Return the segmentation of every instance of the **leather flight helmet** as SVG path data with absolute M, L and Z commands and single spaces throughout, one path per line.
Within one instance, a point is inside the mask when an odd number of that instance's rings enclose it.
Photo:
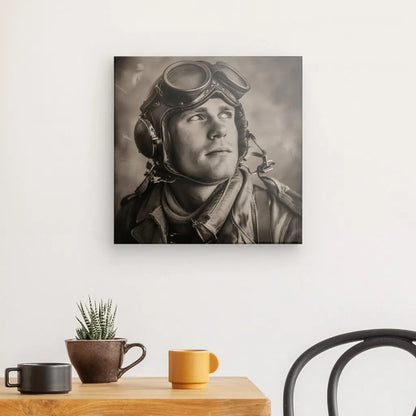
M 177 113 L 195 108 L 199 106 L 211 98 L 220 98 L 235 108 L 235 121 L 238 132 L 239 144 L 239 158 L 240 162 L 247 154 L 249 134 L 243 108 L 239 100 L 250 88 L 248 82 L 234 69 L 226 63 L 218 62 L 214 64 L 204 61 L 179 61 L 168 66 L 152 87 L 149 95 L 140 108 L 141 112 L 134 129 L 134 139 L 139 152 L 154 162 L 159 174 L 163 174 L 163 171 L 175 176 L 183 176 L 176 170 L 169 157 L 168 140 L 169 136 L 168 123 L 170 118 Z

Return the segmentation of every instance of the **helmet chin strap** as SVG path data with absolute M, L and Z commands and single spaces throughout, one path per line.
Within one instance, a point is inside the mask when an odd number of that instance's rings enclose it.
M 179 172 L 175 169 L 169 164 L 165 164 L 164 166 L 167 171 L 171 174 L 173 175 L 172 180 L 161 180 L 162 182 L 166 182 L 171 183 L 177 180 L 178 179 L 184 179 L 193 183 L 204 186 L 211 186 L 218 185 L 229 179 L 229 178 L 222 179 L 214 181 L 205 181 L 199 180 Z
M 145 177 L 146 177 L 143 183 L 149 182 L 156 183 L 164 182 L 165 183 L 172 183 L 180 178 L 199 185 L 206 186 L 212 186 L 221 184 L 229 178 L 222 179 L 215 181 L 202 181 L 181 173 L 176 170 L 170 163 L 163 163 L 161 166 L 164 171 L 168 173 L 168 175 L 161 175 L 158 171 L 158 163 L 148 161 L 146 168 Z M 247 131 L 247 139 L 252 141 L 256 147 L 260 150 L 261 153 L 257 152 L 252 152 L 253 155 L 261 158 L 262 160 L 255 171 L 251 171 L 246 165 L 244 165 L 251 174 L 257 173 L 258 176 L 272 170 L 275 163 L 273 160 L 268 159 L 266 151 L 259 145 L 255 137 L 251 132 Z M 244 155 L 239 158 L 236 169 L 241 166 L 243 161 L 246 160 Z
M 157 164 L 148 161 L 146 166 L 146 170 L 144 174 L 145 178 L 136 190 L 136 193 L 143 193 L 147 188 L 150 183 L 171 183 L 175 182 L 179 178 L 204 186 L 210 186 L 217 185 L 224 182 L 230 178 L 221 179 L 217 181 L 207 182 L 201 181 L 196 179 L 180 173 L 171 168 L 169 168 L 164 164 L 163 169 L 171 175 L 160 175 L 157 168 Z

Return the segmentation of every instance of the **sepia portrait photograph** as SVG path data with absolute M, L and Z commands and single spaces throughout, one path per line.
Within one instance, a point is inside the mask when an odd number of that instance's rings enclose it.
M 122 244 L 302 244 L 302 57 L 114 57 L 114 243 Z

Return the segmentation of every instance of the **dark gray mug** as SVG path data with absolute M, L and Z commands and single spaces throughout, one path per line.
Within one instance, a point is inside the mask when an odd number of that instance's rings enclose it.
M 18 364 L 17 367 L 6 368 L 5 373 L 5 383 L 6 387 L 17 387 L 20 392 L 24 394 L 36 394 L 59 393 L 68 393 L 72 387 L 72 368 L 70 364 L 66 363 L 25 363 L 23 364 Z M 10 372 L 17 372 L 17 383 L 10 383 Z

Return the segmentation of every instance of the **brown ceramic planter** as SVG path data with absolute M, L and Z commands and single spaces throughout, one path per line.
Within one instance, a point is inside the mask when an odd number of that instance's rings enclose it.
M 127 340 L 123 338 L 117 338 L 108 340 L 82 340 L 70 339 L 65 341 L 69 357 L 80 378 L 83 383 L 100 383 L 115 382 L 127 371 L 142 361 L 146 355 L 146 349 L 144 345 L 137 343 L 127 344 Z M 124 355 L 131 347 L 138 347 L 142 349 L 142 355 L 135 361 L 123 369 L 122 366 Z

